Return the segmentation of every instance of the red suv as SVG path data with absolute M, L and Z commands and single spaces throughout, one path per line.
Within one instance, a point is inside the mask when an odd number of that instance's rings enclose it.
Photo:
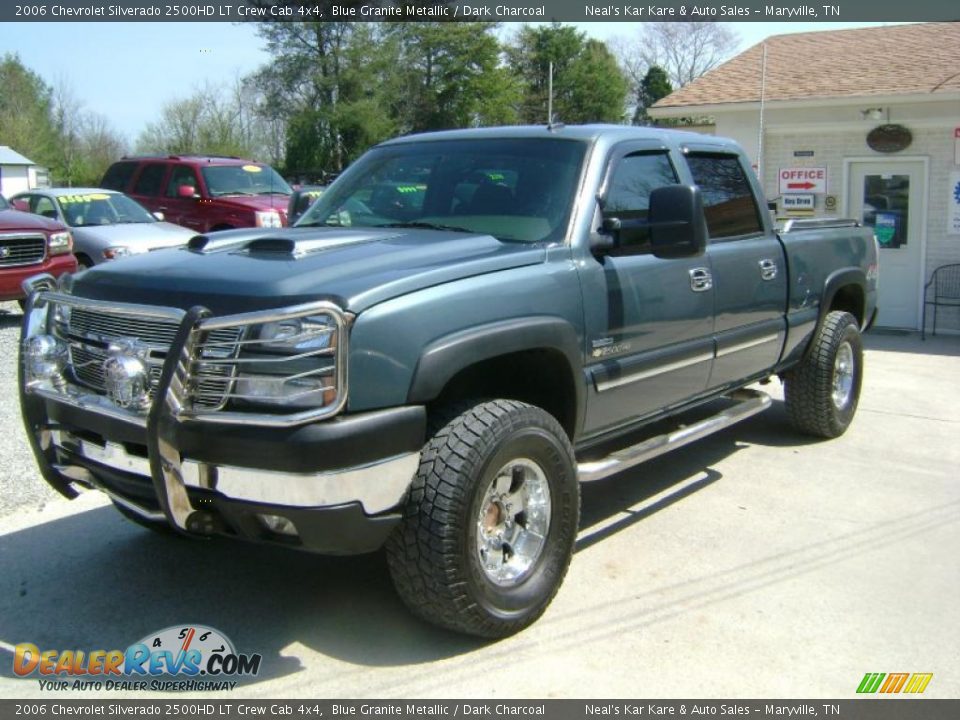
M 233 157 L 186 155 L 126 157 L 108 167 L 100 186 L 129 194 L 154 213 L 162 213 L 165 220 L 201 232 L 248 227 L 282 227 L 287 225 L 287 207 L 292 188 L 268 165 Z
M 0 301 L 21 300 L 25 297 L 20 284 L 27 278 L 42 273 L 47 273 L 55 277 L 77 270 L 77 262 L 72 252 L 72 236 L 62 224 L 44 217 L 15 210 L 0 195 Z

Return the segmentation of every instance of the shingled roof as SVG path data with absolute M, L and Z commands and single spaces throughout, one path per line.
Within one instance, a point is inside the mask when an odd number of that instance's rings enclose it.
M 791 34 L 771 36 L 656 103 L 654 108 L 665 108 L 755 102 L 760 100 L 763 45 L 767 46 L 765 101 L 931 93 L 954 93 L 960 90 L 960 23 L 924 23 L 917 24 Z

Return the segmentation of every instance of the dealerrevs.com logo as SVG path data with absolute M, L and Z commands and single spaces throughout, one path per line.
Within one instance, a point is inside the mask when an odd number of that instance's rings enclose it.
M 238 684 L 235 678 L 258 675 L 262 655 L 237 653 L 232 642 L 218 630 L 202 625 L 181 625 L 170 627 L 147 636 L 123 650 L 41 649 L 33 643 L 20 643 L 14 648 L 13 671 L 17 677 L 38 677 L 42 690 L 107 690 L 200 691 L 231 690 Z

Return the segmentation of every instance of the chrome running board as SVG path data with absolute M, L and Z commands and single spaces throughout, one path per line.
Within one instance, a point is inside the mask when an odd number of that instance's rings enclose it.
M 601 459 L 578 464 L 578 475 L 581 482 L 601 480 L 714 433 L 752 416 L 768 408 L 771 404 L 771 398 L 765 393 L 755 390 L 741 389 L 727 396 L 730 400 L 737 400 L 737 404 L 705 419 L 671 432 L 652 437 L 634 445 L 616 451 Z

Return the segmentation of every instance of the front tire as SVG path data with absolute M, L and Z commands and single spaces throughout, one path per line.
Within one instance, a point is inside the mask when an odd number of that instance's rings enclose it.
M 542 409 L 510 399 L 473 403 L 446 422 L 425 446 L 401 524 L 387 542 L 387 556 L 391 575 L 400 597 L 414 613 L 434 624 L 463 633 L 488 638 L 508 637 L 531 624 L 542 614 L 558 590 L 570 562 L 579 521 L 579 489 L 572 446 L 557 421 Z
M 858 405 L 863 373 L 863 347 L 858 325 L 854 316 L 847 312 L 831 311 L 826 316 L 807 356 L 799 365 L 785 375 L 785 394 L 786 408 L 792 423 L 801 432 L 822 438 L 837 438 L 846 431 L 853 419 Z

